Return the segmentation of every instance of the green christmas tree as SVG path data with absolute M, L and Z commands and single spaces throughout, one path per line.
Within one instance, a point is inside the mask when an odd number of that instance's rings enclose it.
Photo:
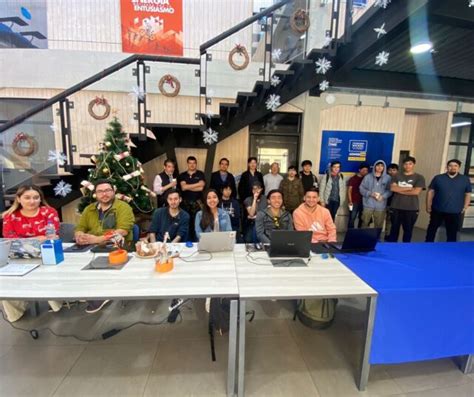
M 153 210 L 153 206 L 151 197 L 155 195 L 144 183 L 144 171 L 140 162 L 130 154 L 127 144 L 128 136 L 123 132 L 121 124 L 115 116 L 106 131 L 104 142 L 100 144 L 100 152 L 92 157 L 91 161 L 95 164 L 95 168 L 90 168 L 88 181 L 82 181 L 84 196 L 78 206 L 79 211 L 82 212 L 86 206 L 95 201 L 95 194 L 93 188 L 95 182 L 101 179 L 108 179 L 116 188 L 116 198 L 121 199 L 131 205 L 135 213 L 148 213 Z

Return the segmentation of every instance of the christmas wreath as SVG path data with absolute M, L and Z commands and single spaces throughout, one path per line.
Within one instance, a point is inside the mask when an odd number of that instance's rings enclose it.
M 14 152 L 18 155 L 27 157 L 32 155 L 37 149 L 38 145 L 37 141 L 32 137 L 25 133 L 21 132 L 15 135 L 15 137 L 12 143 L 12 147 Z
M 233 49 L 229 52 L 228 61 L 231 67 L 235 70 L 243 70 L 249 65 L 249 61 L 250 61 L 249 55 L 245 47 L 241 45 L 237 44 L 234 49 Z M 245 57 L 244 58 L 244 62 L 242 64 L 238 64 L 233 60 L 236 55 Z
M 169 74 L 166 74 L 161 78 L 159 82 L 158 87 L 161 93 L 165 96 L 170 97 L 174 97 L 178 95 L 180 91 L 180 84 L 179 80 L 175 77 Z M 174 91 L 166 91 L 164 87 L 165 87 L 165 84 L 169 85 L 173 90 Z
M 89 102 L 88 109 L 89 115 L 95 119 L 98 120 L 103 120 L 107 118 L 110 114 L 111 110 L 111 107 L 107 100 L 107 99 L 102 96 L 103 97 L 97 97 Z M 105 110 L 103 114 L 97 114 L 94 109 L 97 106 L 101 106 L 105 108 Z
M 310 21 L 308 13 L 304 10 L 302 9 L 298 9 L 291 15 L 290 20 L 290 25 L 293 31 L 297 33 L 303 33 L 307 31 L 309 29 L 310 25 Z

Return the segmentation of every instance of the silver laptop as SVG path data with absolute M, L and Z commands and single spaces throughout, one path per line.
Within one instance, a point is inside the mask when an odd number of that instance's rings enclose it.
M 0 267 L 4 266 L 8 263 L 11 241 L 7 240 L 0 240 Z
M 23 239 L 8 239 L 11 243 L 9 257 L 17 259 L 24 259 L 41 258 L 41 246 L 42 242 L 40 240 L 33 238 L 25 238 Z
M 202 233 L 200 240 L 198 244 L 198 251 L 215 252 L 220 252 L 233 251 L 236 239 L 236 234 L 235 230 L 230 232 L 216 232 Z

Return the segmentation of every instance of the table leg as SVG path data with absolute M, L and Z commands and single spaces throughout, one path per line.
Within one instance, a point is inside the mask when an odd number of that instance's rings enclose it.
M 470 354 L 472 355 L 469 355 L 462 357 L 461 362 L 460 368 L 463 373 L 466 374 L 471 373 L 473 372 L 474 362 L 474 355 Z
M 368 297 L 367 298 L 367 306 L 366 310 L 367 314 L 367 326 L 363 351 L 362 356 L 361 369 L 359 383 L 359 390 L 364 391 L 367 385 L 370 369 L 370 363 L 369 363 L 371 348 L 372 339 L 375 316 L 377 300 L 376 296 Z
M 238 300 L 233 299 L 230 303 L 230 313 L 229 336 L 228 365 L 227 386 L 227 396 L 234 396 L 236 393 L 236 364 L 237 356 L 236 358 L 237 348 L 237 330 L 238 308 Z
M 238 397 L 243 397 L 245 392 L 244 389 L 245 363 L 245 338 L 246 316 L 246 304 L 245 300 L 241 299 L 240 301 L 239 320 L 239 350 L 238 359 L 239 363 L 238 370 Z

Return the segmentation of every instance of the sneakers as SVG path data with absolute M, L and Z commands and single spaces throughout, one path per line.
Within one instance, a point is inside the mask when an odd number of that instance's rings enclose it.
M 95 313 L 99 311 L 103 308 L 109 303 L 112 302 L 109 300 L 106 300 L 102 301 L 90 301 L 89 300 L 88 305 L 85 311 L 90 314 Z

